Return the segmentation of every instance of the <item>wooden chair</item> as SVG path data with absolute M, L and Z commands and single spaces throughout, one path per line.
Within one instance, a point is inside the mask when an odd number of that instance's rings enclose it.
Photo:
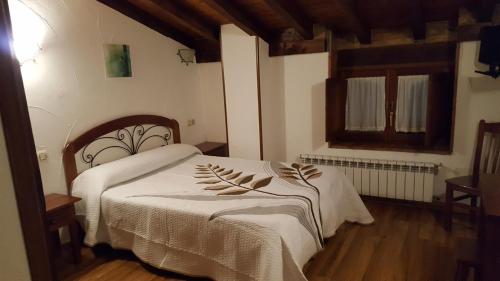
M 483 119 L 479 123 L 472 175 L 446 179 L 446 199 L 445 222 L 445 229 L 451 232 L 452 222 L 453 208 L 458 207 L 465 208 L 469 210 L 471 214 L 471 219 L 475 218 L 479 210 L 477 206 L 477 199 L 480 193 L 477 187 L 480 175 L 484 173 L 491 174 L 500 174 L 500 123 L 486 123 Z M 470 205 L 458 202 L 466 199 L 470 199 Z M 459 192 L 462 194 L 455 197 L 454 192 Z
M 476 261 L 462 260 L 458 260 L 457 263 L 457 267 L 456 269 L 454 281 L 468 281 L 469 271 L 472 269 L 474 273 L 474 281 L 479 281 L 481 280 L 481 276 L 479 263 L 475 262 Z

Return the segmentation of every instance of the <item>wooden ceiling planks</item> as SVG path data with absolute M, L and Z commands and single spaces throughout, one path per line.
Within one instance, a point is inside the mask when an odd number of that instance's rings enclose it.
M 272 31 L 277 34 L 281 33 L 288 28 L 292 28 L 305 39 L 313 39 L 313 25 L 306 14 L 303 13 L 298 5 L 292 1 L 282 0 L 244 0 L 246 1 L 238 0 L 241 6 L 251 12 L 254 17 L 262 21 L 263 25 L 271 27 Z
M 231 23 L 228 19 L 211 7 L 207 0 L 182 0 L 176 2 L 190 8 L 194 11 L 196 11 L 195 16 L 198 17 L 203 18 L 212 24 L 217 25 L 222 25 Z
M 129 2 L 138 8 L 143 10 L 149 13 L 153 16 L 163 21 L 168 25 L 170 25 L 178 30 L 183 31 L 195 37 L 199 37 L 209 41 L 215 44 L 219 44 L 218 26 L 212 26 L 207 22 L 202 21 L 198 18 L 194 17 L 192 12 L 172 1 L 156 0 L 131 0 Z
M 315 37 L 312 26 L 317 25 L 333 30 L 336 35 L 355 35 L 361 44 L 370 44 L 372 40 L 372 29 L 402 29 L 411 30 L 416 41 L 426 39 L 427 22 L 448 21 L 450 30 L 456 30 L 458 26 L 459 8 L 464 5 L 471 7 L 478 21 L 491 21 L 493 7 L 498 0 L 327 0 L 97 0 L 157 31 L 197 51 L 197 60 L 205 62 L 220 60 L 220 25 L 233 23 L 249 34 L 259 36 L 270 44 L 270 49 L 275 54 L 287 54 L 316 52 L 327 49 L 325 36 Z M 288 36 L 291 30 L 297 36 Z
M 349 0 L 337 0 L 338 6 L 347 18 L 350 28 L 349 28 L 357 37 L 360 43 L 365 44 L 371 44 L 371 29 L 369 25 L 360 17 L 358 10 L 355 5 L 355 1 Z
M 491 21 L 495 8 L 496 3 L 500 2 L 497 0 L 477 0 L 475 1 L 479 3 L 476 7 L 476 18 L 478 22 L 486 22 Z
M 163 21 L 155 17 L 143 10 L 138 8 L 130 3 L 126 1 L 118 0 L 96 0 L 99 2 L 137 21 L 154 30 L 167 37 L 169 37 L 181 43 L 190 48 L 194 48 L 194 42 L 193 38 L 186 34 L 178 30 L 174 29 L 169 26 Z
M 258 22 L 249 15 L 247 11 L 237 6 L 236 1 L 230 0 L 207 0 L 206 3 L 213 9 L 237 26 L 250 35 L 258 36 L 268 42 L 271 42 L 273 37 L 267 28 L 264 27 Z
M 426 36 L 426 22 L 424 16 L 423 4 L 423 0 L 406 0 L 411 3 L 410 4 L 410 23 L 412 32 L 415 40 L 424 40 Z

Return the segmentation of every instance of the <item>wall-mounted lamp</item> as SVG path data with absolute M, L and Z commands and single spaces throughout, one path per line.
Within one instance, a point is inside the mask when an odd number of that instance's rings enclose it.
M 43 19 L 35 12 L 20 0 L 9 0 L 8 3 L 11 17 L 14 41 L 13 44 L 17 59 L 21 65 L 27 61 L 34 61 L 35 57 L 39 54 L 42 49 L 42 43 L 47 31 L 47 26 Z
M 190 63 L 194 63 L 195 57 L 195 50 L 191 49 L 179 49 L 177 54 L 180 58 L 182 63 L 186 63 L 187 66 Z

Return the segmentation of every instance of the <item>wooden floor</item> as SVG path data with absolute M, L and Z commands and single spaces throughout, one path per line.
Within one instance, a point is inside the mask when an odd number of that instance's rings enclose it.
M 399 281 L 421 280 L 426 281 L 442 281 L 453 280 L 457 255 L 475 242 L 475 231 L 468 222 L 455 221 L 452 235 L 445 232 L 439 222 L 440 218 L 430 211 L 411 207 L 399 206 L 377 202 L 367 202 L 367 206 L 377 222 L 369 226 L 353 224 L 344 224 L 338 231 L 336 235 L 328 240 L 325 249 L 314 257 L 305 267 L 305 274 L 310 281 L 324 281 L 328 280 L 345 281 L 369 280 L 386 281 L 392 280 Z M 77 266 L 69 265 L 60 261 L 58 267 L 61 280 L 115 280 L 124 281 L 133 280 L 137 281 L 178 280 L 203 280 L 179 275 L 155 269 L 141 263 L 131 253 L 114 251 L 96 255 L 87 247 L 83 252 L 83 262 Z

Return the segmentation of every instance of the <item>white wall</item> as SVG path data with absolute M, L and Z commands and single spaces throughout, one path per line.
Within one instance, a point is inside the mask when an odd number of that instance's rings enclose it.
M 197 65 L 198 75 L 198 92 L 201 96 L 202 104 L 202 120 L 200 120 L 199 124 L 203 130 L 205 140 L 217 142 L 226 142 L 226 128 L 225 119 L 224 96 L 224 92 L 222 78 L 222 66 L 220 62 L 216 62 L 214 63 L 205 63 Z
M 229 151 L 231 157 L 251 159 L 260 159 L 260 133 L 258 101 L 257 55 L 257 44 L 256 37 L 247 35 L 244 31 L 232 24 L 221 26 L 221 48 L 224 76 L 227 119 Z
M 22 70 L 37 149 L 47 149 L 49 153 L 49 160 L 40 163 L 45 192 L 66 192 L 61 159 L 61 150 L 68 139 L 72 139 L 96 125 L 114 118 L 134 114 L 156 114 L 177 119 L 180 124 L 182 142 L 194 144 L 206 140 L 203 129 L 200 122 L 203 118 L 203 100 L 199 91 L 198 74 L 202 73 L 206 82 L 211 80 L 215 91 L 219 91 L 215 84 L 223 85 L 219 73 L 211 72 L 210 68 L 216 69 L 216 66 L 202 67 L 198 73 L 198 66 L 182 64 L 176 54 L 178 48 L 185 48 L 180 44 L 95 1 L 83 0 L 62 1 L 41 0 L 26 2 L 38 13 L 45 18 L 50 27 L 43 45 L 43 51 L 36 59 L 36 63 L 28 62 L 23 65 Z M 106 43 L 130 44 L 133 78 L 105 78 L 105 72 L 102 45 Z M 187 128 L 187 121 L 194 117 L 199 124 Z M 209 137 L 220 140 L 220 127 L 214 135 Z
M 328 53 L 319 53 L 317 54 L 312 54 L 288 56 L 284 58 L 284 75 L 285 107 L 286 129 L 286 157 L 287 161 L 295 161 L 300 154 L 312 151 L 325 143 L 325 82 L 328 77 Z
M 25 281 L 31 280 L 30 276 L 21 227 L 11 175 L 3 131 L 0 118 L 0 225 L 0 249 L 2 249 L 2 253 L 0 256 L 0 280 Z
M 285 104 L 284 88 L 285 84 L 284 77 L 284 61 L 286 57 L 269 57 L 269 47 L 267 43 L 259 38 L 259 62 L 261 97 L 262 129 L 263 155 L 263 160 L 274 161 L 285 161 L 286 157 Z
M 454 138 L 454 150 L 452 155 L 443 155 L 416 153 L 393 152 L 346 149 L 330 149 L 325 142 L 325 120 L 324 113 L 325 103 L 324 96 L 325 87 L 324 82 L 328 75 L 328 57 L 327 53 L 284 57 L 284 66 L 286 133 L 287 161 L 296 161 L 300 153 L 306 153 L 367 158 L 430 162 L 442 164 L 439 174 L 435 177 L 434 194 L 440 194 L 444 193 L 444 179 L 455 176 L 468 174 L 471 168 L 477 125 L 480 119 L 484 119 L 490 122 L 500 122 L 500 80 L 480 76 L 473 74 L 473 70 L 479 67 L 476 62 L 479 42 L 467 42 L 460 45 L 458 84 Z

